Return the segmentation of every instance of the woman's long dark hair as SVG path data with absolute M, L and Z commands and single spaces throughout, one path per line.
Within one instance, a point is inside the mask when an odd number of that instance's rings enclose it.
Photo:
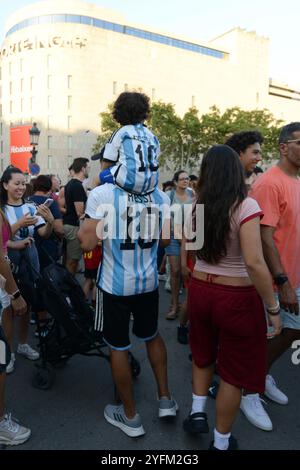
M 7 191 L 4 187 L 4 183 L 8 183 L 12 178 L 12 174 L 16 173 L 20 174 L 24 173 L 19 169 L 15 167 L 10 166 L 4 171 L 0 181 L 0 205 L 2 208 L 7 204 L 8 198 Z
M 238 154 L 228 146 L 224 145 L 215 145 L 208 150 L 204 157 L 201 165 L 200 176 L 197 186 L 197 193 L 198 195 L 197 204 L 204 204 L 204 245 L 197 253 L 197 257 L 211 264 L 217 264 L 227 253 L 226 247 L 228 240 L 230 229 L 231 216 L 234 211 L 247 196 L 247 188 L 245 182 L 245 173 L 240 161 Z

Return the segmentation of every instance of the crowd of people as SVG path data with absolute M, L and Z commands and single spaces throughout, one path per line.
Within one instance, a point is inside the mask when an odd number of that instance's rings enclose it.
M 279 137 L 280 161 L 263 173 L 258 165 L 262 158 L 263 137 L 259 131 L 248 130 L 231 135 L 225 143 L 218 143 L 208 150 L 202 160 L 199 175 L 191 175 L 183 169 L 176 171 L 172 180 L 158 187 L 160 146 L 157 138 L 144 124 L 150 112 L 149 98 L 142 93 L 124 92 L 114 103 L 113 116 L 120 127 L 92 160 L 100 160 L 101 170 L 89 191 L 89 158 L 76 158 L 70 168 L 70 181 L 62 188 L 56 175 L 38 175 L 27 188 L 24 174 L 16 167 L 7 167 L 0 180 L 0 300 L 1 304 L 0 349 L 0 444 L 15 445 L 23 443 L 30 437 L 31 430 L 17 423 L 4 409 L 5 376 L 15 369 L 16 353 L 37 361 L 40 355 L 28 342 L 29 319 L 36 317 L 47 335 L 48 306 L 40 304 L 36 294 L 39 273 L 50 264 L 61 260 L 72 275 L 77 275 L 82 258 L 85 265 L 83 289 L 87 299 L 95 308 L 95 324 L 101 329 L 103 340 L 109 348 L 112 374 L 122 404 L 107 404 L 104 410 L 104 419 L 131 437 L 139 437 L 146 433 L 139 411 L 143 404 L 135 402 L 128 353 L 131 346 L 130 331 L 144 343 L 157 387 L 159 419 L 177 416 L 178 405 L 169 388 L 167 348 L 158 330 L 159 306 L 159 278 L 163 275 L 170 290 L 170 307 L 164 318 L 174 321 L 179 315 L 178 342 L 190 344 L 192 365 L 192 408 L 183 423 L 184 430 L 192 435 L 210 432 L 206 404 L 213 378 L 216 372 L 219 378 L 216 384 L 216 419 L 210 449 L 224 451 L 238 448 L 237 439 L 230 433 L 239 408 L 254 426 L 271 431 L 273 423 L 263 407 L 261 394 L 284 406 L 289 399 L 278 387 L 270 372 L 272 366 L 300 335 L 299 303 L 300 295 L 300 226 L 299 222 L 300 204 L 300 123 L 290 123 L 282 128 Z M 194 244 L 186 225 L 192 226 L 196 240 L 202 230 L 205 238 L 201 245 Z M 204 222 L 197 217 L 198 204 L 204 207 Z M 180 304 L 180 290 L 187 289 L 186 300 Z M 14 328 L 17 317 L 19 322 L 18 338 L 14 339 Z

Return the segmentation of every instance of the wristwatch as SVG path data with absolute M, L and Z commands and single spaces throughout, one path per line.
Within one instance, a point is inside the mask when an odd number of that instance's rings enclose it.
M 282 273 L 278 274 L 273 277 L 274 282 L 277 286 L 281 286 L 282 285 L 289 280 L 286 274 Z
M 19 298 L 21 295 L 20 291 L 18 290 L 16 291 L 12 294 L 10 296 L 11 300 L 15 300 Z

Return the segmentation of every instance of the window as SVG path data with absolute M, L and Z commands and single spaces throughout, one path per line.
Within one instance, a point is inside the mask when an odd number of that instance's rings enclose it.
M 117 93 L 117 83 L 115 80 L 113 83 L 113 95 L 116 95 Z
M 34 85 L 34 77 L 30 77 L 30 89 L 32 92 Z
M 47 77 L 47 88 L 50 89 L 52 84 L 52 77 L 53 76 L 49 75 Z
M 21 114 L 23 112 L 24 108 L 24 102 L 23 98 L 21 98 L 20 103 L 20 108 Z
M 48 144 L 48 149 L 51 149 L 52 147 L 52 136 L 48 136 L 48 140 L 47 138 Z
M 68 75 L 67 80 L 67 85 L 68 89 L 71 89 L 72 83 L 72 76 L 70 75 Z
M 1 154 L 3 154 L 3 141 L 1 141 Z
M 48 155 L 48 161 L 47 166 L 48 170 L 52 170 L 52 156 L 50 155 Z
M 72 136 L 68 136 L 68 150 L 72 150 Z
M 20 82 L 20 90 L 22 94 L 24 87 L 24 79 L 21 79 Z
M 72 123 L 72 116 L 68 116 L 67 119 L 67 128 L 70 129 L 71 129 Z
M 9 94 L 12 95 L 13 88 L 13 84 L 11 81 L 9 84 Z
M 124 85 L 124 91 L 128 91 L 128 85 L 126 82 Z
M 191 106 L 194 107 L 195 107 L 196 100 L 194 95 L 193 94 L 191 101 Z
M 13 113 L 13 103 L 14 102 L 10 101 L 10 113 Z
M 72 96 L 68 96 L 68 109 L 71 109 L 72 105 Z
M 47 126 L 48 130 L 51 129 L 52 125 L 52 116 L 48 115 L 48 120 L 47 118 L 48 121 Z

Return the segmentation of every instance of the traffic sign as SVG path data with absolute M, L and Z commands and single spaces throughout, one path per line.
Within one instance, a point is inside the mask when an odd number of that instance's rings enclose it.
M 29 173 L 34 176 L 37 176 L 40 172 L 40 166 L 36 163 L 30 163 L 29 166 Z

